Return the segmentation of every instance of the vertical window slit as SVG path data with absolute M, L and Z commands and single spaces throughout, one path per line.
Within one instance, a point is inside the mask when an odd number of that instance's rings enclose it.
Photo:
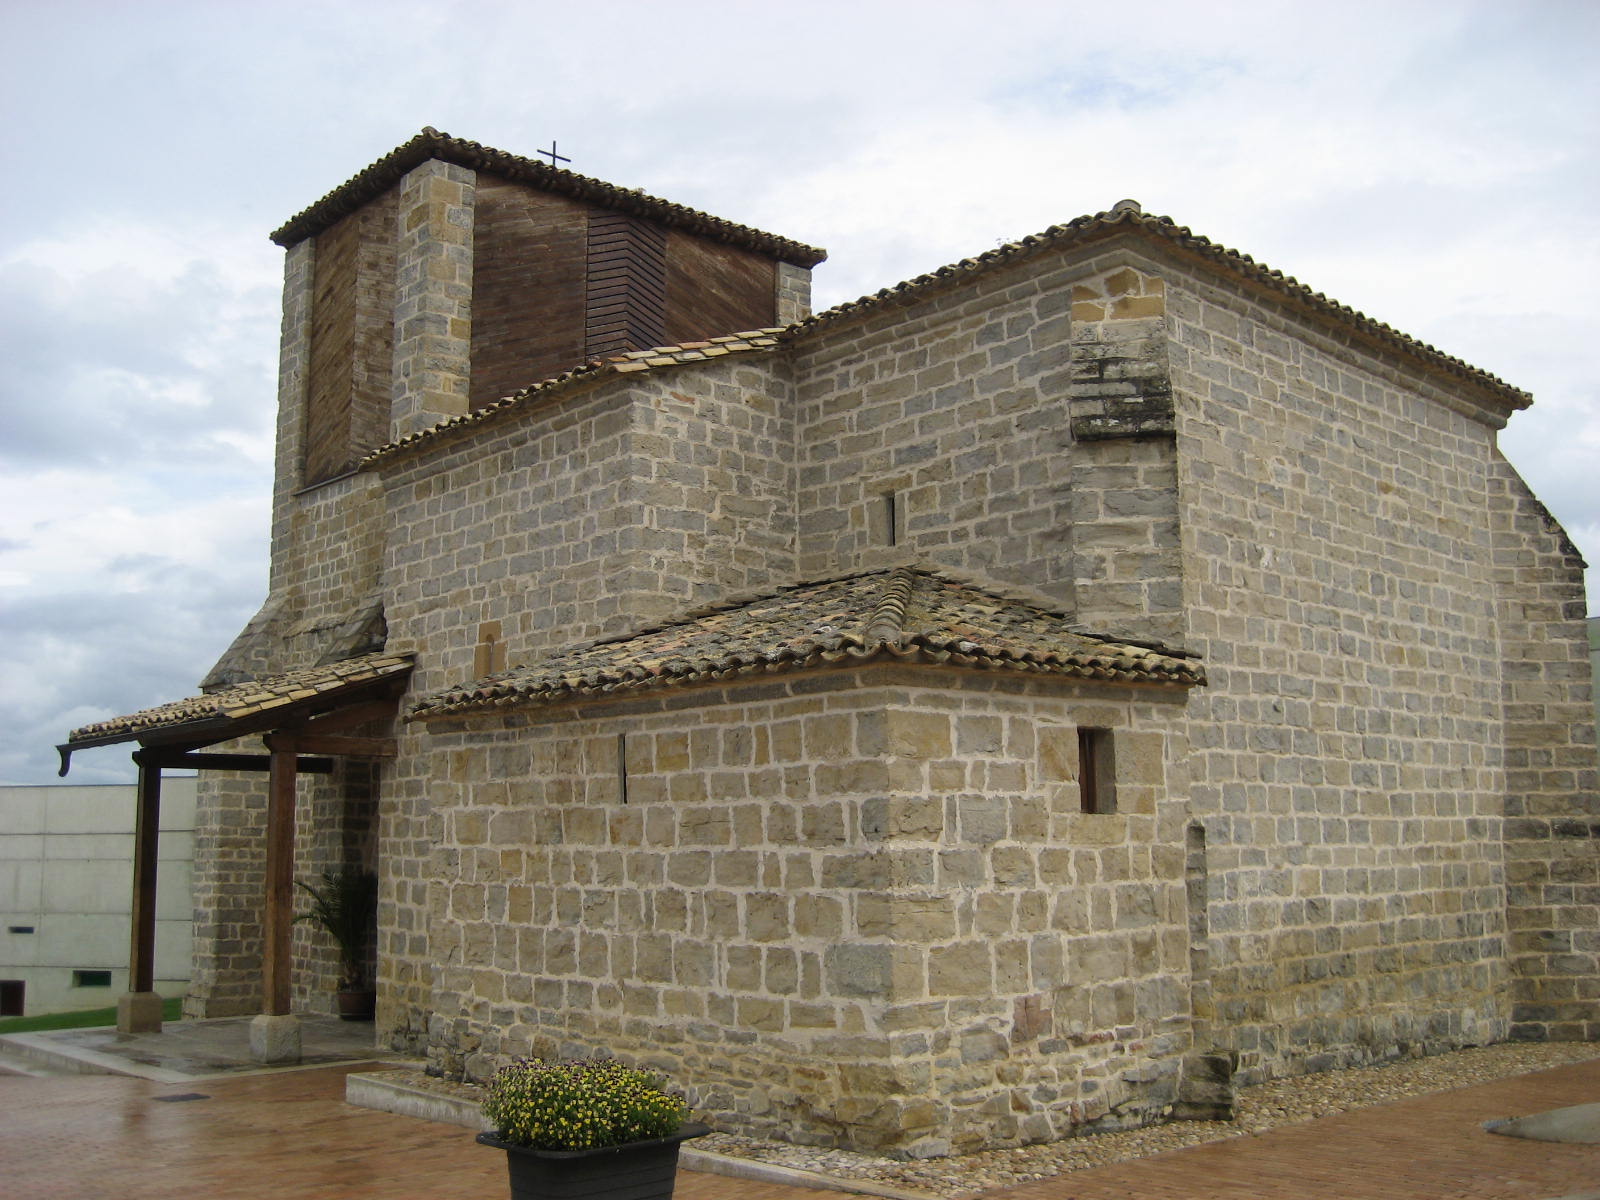
M 1117 812 L 1114 750 L 1111 729 L 1080 727 L 1078 733 L 1080 805 L 1081 812 L 1095 814 L 1108 814 Z
M 629 801 L 627 750 L 627 739 L 625 733 L 618 733 L 617 738 L 617 765 L 620 803 L 626 805 Z

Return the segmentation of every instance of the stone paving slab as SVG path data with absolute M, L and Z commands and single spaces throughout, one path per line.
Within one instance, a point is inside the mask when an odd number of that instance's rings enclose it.
M 0 1049 L 47 1068 L 72 1073 L 130 1075 L 168 1083 L 265 1070 L 250 1054 L 250 1017 L 169 1022 L 159 1032 L 122 1034 L 113 1026 L 6 1035 L 0 1038 Z M 289 1069 L 404 1058 L 376 1047 L 373 1024 L 317 1015 L 301 1015 L 302 1058 Z
M 1572 1144 L 1600 1144 L 1600 1103 L 1586 1103 L 1515 1119 L 1488 1122 L 1485 1127 L 1489 1132 L 1501 1135 Z

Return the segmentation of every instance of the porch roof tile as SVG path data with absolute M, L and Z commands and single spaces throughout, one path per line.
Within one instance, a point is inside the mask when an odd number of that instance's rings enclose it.
M 1063 613 L 955 578 L 941 569 L 899 566 L 795 585 L 767 595 L 690 614 L 682 620 L 568 650 L 541 661 L 450 688 L 419 701 L 410 712 L 414 719 L 541 705 L 576 697 L 624 693 L 774 672 L 880 660 L 896 660 L 1114 682 L 1184 686 L 1205 684 L 1203 667 L 1186 651 L 1082 632 Z

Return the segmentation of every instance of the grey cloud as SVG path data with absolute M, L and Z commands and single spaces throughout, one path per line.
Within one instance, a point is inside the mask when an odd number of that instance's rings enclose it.
M 72 727 L 195 694 L 199 681 L 260 603 L 261 595 L 226 573 L 214 574 L 169 562 L 141 561 L 138 570 L 163 581 L 159 590 L 137 593 L 76 592 L 34 596 L 0 610 L 0 618 L 8 632 L 2 673 L 8 685 L 0 690 L 0 782 L 37 783 L 55 776 L 54 745 L 64 740 Z M 130 777 L 126 749 L 97 754 L 82 782 Z
M 14 263 L 0 270 L 0 352 L 8 366 L 0 382 L 0 461 L 14 466 L 126 464 L 131 457 L 235 454 L 219 436 L 268 437 L 274 399 L 268 362 L 276 336 L 273 294 L 262 288 L 241 293 L 210 269 L 190 269 L 168 285 L 149 285 L 138 298 L 109 301 L 89 287 L 66 288 L 48 271 Z M 174 396 L 199 397 L 199 403 L 174 402 Z M 192 355 L 182 352 L 186 337 L 195 343 Z M 231 309 L 244 309 L 240 317 L 217 315 Z

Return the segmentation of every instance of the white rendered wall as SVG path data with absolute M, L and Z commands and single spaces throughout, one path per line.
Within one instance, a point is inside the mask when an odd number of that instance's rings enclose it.
M 127 990 L 136 796 L 133 785 L 47 786 L 0 786 L 0 979 L 24 982 L 26 1015 L 109 1006 Z M 195 778 L 167 777 L 162 782 L 154 988 L 165 996 L 182 996 L 189 978 L 193 908 L 191 874 L 194 838 Z M 110 986 L 74 986 L 74 971 L 110 971 Z M 31 926 L 32 934 L 12 931 Z

